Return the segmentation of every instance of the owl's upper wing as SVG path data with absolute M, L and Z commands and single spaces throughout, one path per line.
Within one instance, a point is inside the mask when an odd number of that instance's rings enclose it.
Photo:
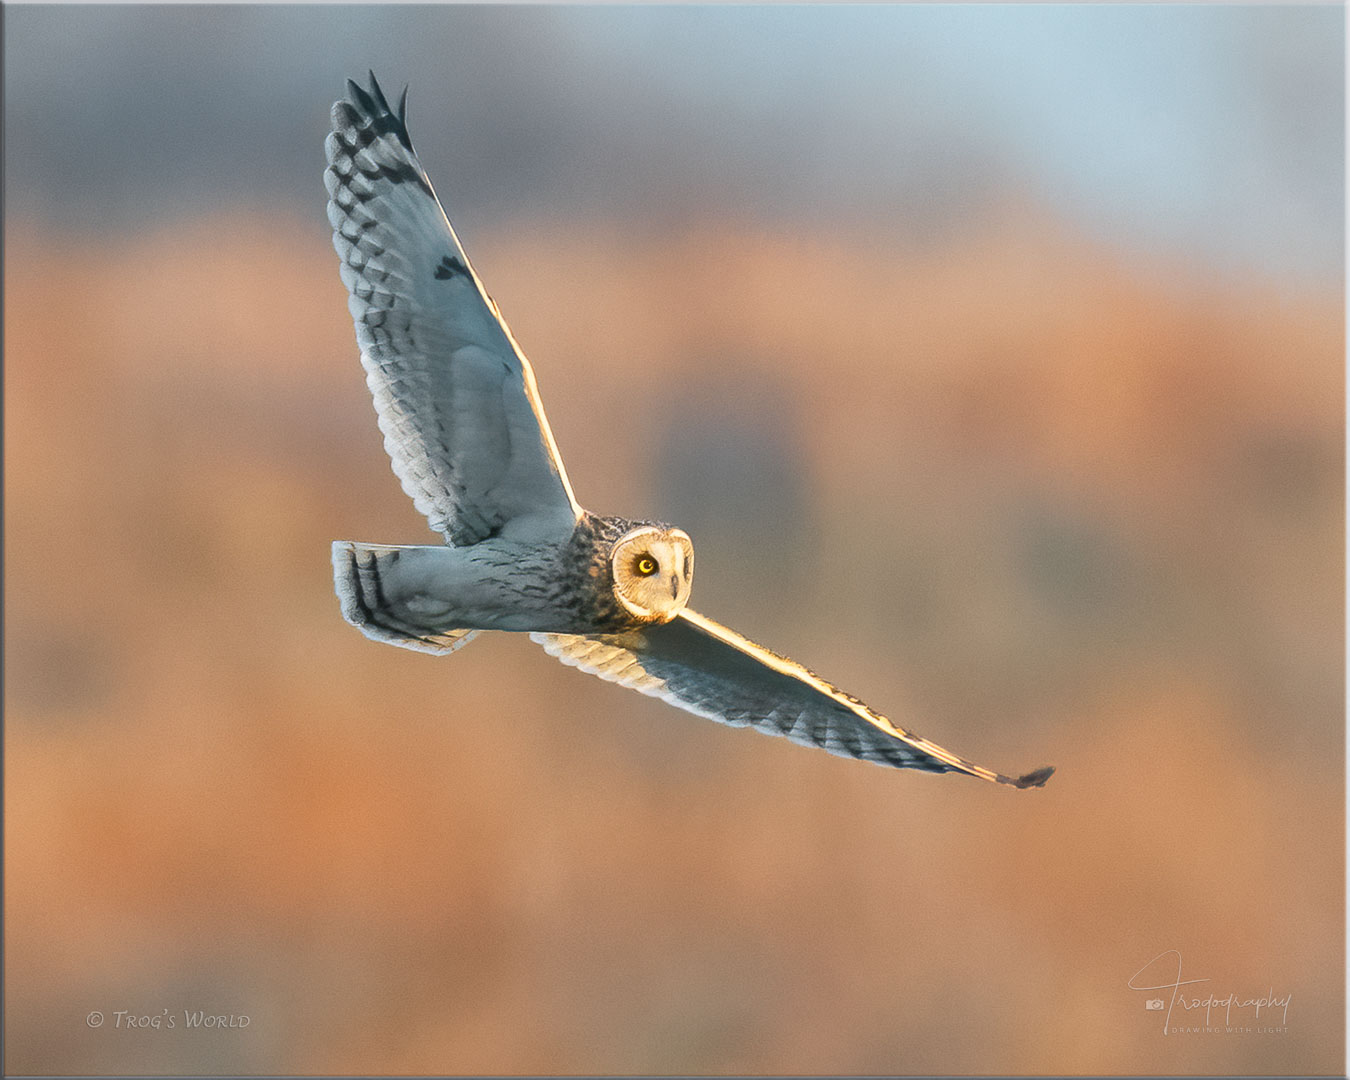
M 349 81 L 347 98 L 332 105 L 333 132 L 326 139 L 328 211 L 364 367 L 394 470 L 417 507 L 452 544 L 470 544 L 497 533 L 529 540 L 570 533 L 580 513 L 546 420 L 530 366 L 472 268 L 413 149 L 405 122 L 406 90 L 395 114 L 371 74 L 370 92 Z
M 533 633 L 531 637 L 564 663 L 664 700 L 685 710 L 732 726 L 749 726 L 839 755 L 897 767 L 909 767 L 935 772 L 954 771 L 1023 788 L 1042 786 L 1054 770 L 1044 767 L 1014 779 L 972 763 L 896 725 L 796 663 L 775 654 L 711 620 L 686 609 L 671 622 L 620 635 L 584 636 Z

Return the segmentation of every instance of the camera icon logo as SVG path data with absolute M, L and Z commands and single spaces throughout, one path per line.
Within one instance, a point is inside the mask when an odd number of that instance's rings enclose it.
M 1162 1011 L 1166 1005 L 1162 999 L 1154 998 L 1145 1001 L 1145 1009 L 1152 1011 Z

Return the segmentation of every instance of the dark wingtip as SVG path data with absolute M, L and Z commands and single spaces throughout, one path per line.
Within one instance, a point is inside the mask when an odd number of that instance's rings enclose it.
M 349 92 L 356 104 L 368 115 L 378 115 L 379 109 L 371 94 L 354 81 L 349 79 L 347 83 Z
M 370 82 L 371 93 L 382 113 L 391 111 L 384 93 L 377 80 L 373 70 L 368 70 L 368 74 Z
M 410 153 L 414 152 L 406 124 L 406 107 L 408 88 L 405 84 L 396 113 L 390 106 L 373 70 L 368 70 L 370 89 L 365 89 L 351 79 L 346 80 L 348 96 L 351 106 L 370 121 L 374 121 L 373 130 L 377 133 L 392 133 Z
M 1013 785 L 1020 789 L 1035 787 L 1042 787 L 1055 771 L 1055 766 L 1046 766 L 1028 773 L 1014 780 Z

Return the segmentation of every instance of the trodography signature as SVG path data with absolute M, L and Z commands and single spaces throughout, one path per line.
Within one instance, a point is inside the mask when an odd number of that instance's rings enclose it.
M 1280 1033 L 1286 1030 L 1291 992 L 1279 997 L 1272 986 L 1265 994 L 1246 996 L 1230 991 L 1226 995 L 1183 992 L 1181 988 L 1212 981 L 1208 978 L 1183 978 L 1181 954 L 1172 948 L 1157 955 L 1134 974 L 1127 982 L 1130 989 L 1147 993 L 1167 992 L 1170 997 L 1152 997 L 1145 1001 L 1145 1009 L 1165 1012 L 1163 1026 L 1164 1034 L 1187 1033 L 1194 1031 L 1254 1031 Z M 1191 1021 L 1192 1010 L 1204 1008 L 1204 1027 L 1188 1024 L 1172 1027 L 1173 1011 L 1178 1005 L 1183 1009 L 1182 1019 Z M 1223 1027 L 1212 1026 L 1212 1013 L 1223 1009 Z M 1267 1010 L 1267 1017 L 1262 1027 L 1262 1010 Z M 1248 1015 L 1243 1011 L 1252 1009 L 1255 1013 Z M 1274 1026 L 1277 1012 L 1279 1027 Z M 1235 1010 L 1238 1014 L 1234 1023 Z

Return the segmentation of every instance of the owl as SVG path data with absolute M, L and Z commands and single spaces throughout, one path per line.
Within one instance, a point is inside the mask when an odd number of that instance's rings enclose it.
M 526 633 L 559 661 L 721 723 L 755 729 L 842 756 L 894 767 L 958 773 L 1024 788 L 1042 786 L 1053 770 L 1047 766 L 1014 779 L 977 765 L 894 723 L 798 664 L 688 608 L 695 558 L 690 535 L 668 523 L 595 515 L 578 504 L 549 427 L 531 366 L 470 263 L 414 151 L 406 123 L 406 90 L 393 110 L 371 72 L 369 90 L 349 81 L 347 97 L 335 103 L 326 144 L 328 212 L 366 377 L 391 462 L 404 490 L 444 542 L 428 546 L 398 546 L 342 541 L 331 546 L 335 585 L 344 618 L 371 639 L 434 654 L 455 652 L 485 630 Z

